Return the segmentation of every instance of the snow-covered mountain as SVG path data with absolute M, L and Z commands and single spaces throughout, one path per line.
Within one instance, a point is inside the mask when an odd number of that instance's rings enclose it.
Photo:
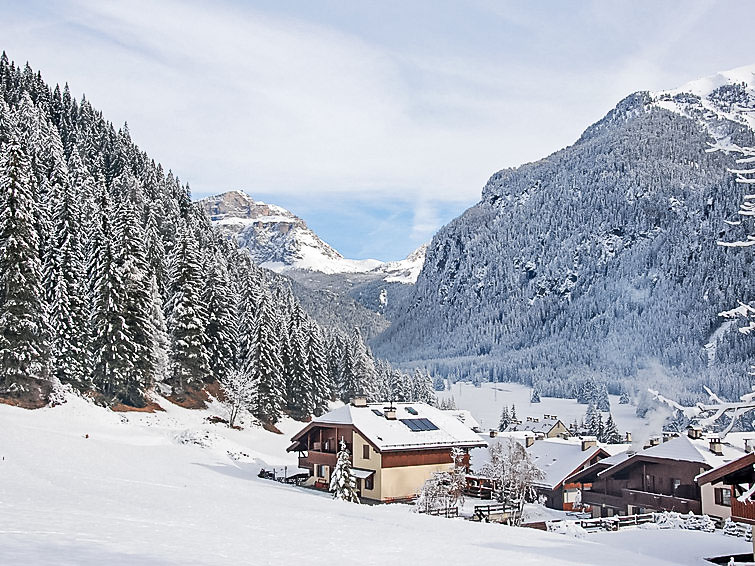
M 649 93 L 654 105 L 683 115 L 703 123 L 714 138 L 720 138 L 726 136 L 726 127 L 722 131 L 720 126 L 727 121 L 739 123 L 755 130 L 755 65 L 748 65 L 692 81 L 676 89 Z
M 751 146 L 755 144 L 755 65 L 722 73 L 664 92 L 637 92 L 625 98 L 572 145 L 538 161 L 495 173 L 483 189 L 480 202 L 439 230 L 427 250 L 426 260 L 416 285 L 409 288 L 388 329 L 371 343 L 376 354 L 396 362 L 413 363 L 423 360 L 432 370 L 463 378 L 522 381 L 542 384 L 549 395 L 571 395 L 575 377 L 590 375 L 606 380 L 612 389 L 634 391 L 637 381 L 664 381 L 664 387 L 697 393 L 701 383 L 716 383 L 725 396 L 734 398 L 750 389 L 746 374 L 755 346 L 732 329 L 716 333 L 722 322 L 717 314 L 736 305 L 738 299 L 755 300 L 755 283 L 750 276 L 753 252 L 717 246 L 734 228 L 725 222 L 738 211 L 743 191 L 730 174 L 736 157 L 724 151 L 710 152 L 711 145 L 725 149 L 728 145 Z M 715 339 L 716 351 L 705 347 Z
M 292 269 L 310 270 L 326 273 L 353 273 L 370 271 L 384 262 L 372 259 L 358 260 L 347 259 L 316 235 L 302 219 L 280 206 L 257 201 L 240 191 L 231 191 L 203 199 L 199 202 L 215 224 L 236 237 L 240 246 L 246 248 L 258 264 L 277 272 L 282 272 Z
M 198 201 L 214 224 L 236 238 L 240 246 L 246 248 L 258 264 L 277 272 L 307 271 L 328 274 L 347 274 L 368 273 L 373 274 L 375 279 L 411 284 L 415 282 L 424 261 L 426 245 L 413 252 L 403 260 L 388 262 L 371 259 L 358 260 L 345 258 L 307 226 L 306 222 L 283 207 L 258 201 L 241 191 L 230 191 Z

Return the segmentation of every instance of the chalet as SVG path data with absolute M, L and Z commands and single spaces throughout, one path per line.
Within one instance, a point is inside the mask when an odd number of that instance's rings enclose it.
M 516 421 L 510 424 L 505 432 L 517 432 L 521 431 L 532 432 L 538 438 L 568 438 L 571 434 L 566 426 L 557 416 L 545 414 L 542 418 L 526 417 L 525 421 Z
M 695 479 L 705 494 L 705 486 L 711 487 L 707 491 L 708 496 L 703 498 L 703 512 L 725 518 L 730 518 L 736 522 L 755 525 L 755 499 L 752 492 L 755 491 L 755 453 L 749 452 L 736 459 L 701 474 Z
M 544 472 L 544 478 L 536 483 L 535 487 L 538 493 L 546 498 L 545 505 L 550 508 L 562 510 L 574 510 L 575 506 L 579 507 L 581 503 L 581 491 L 585 486 L 578 482 L 566 481 L 570 476 L 610 456 L 604 449 L 598 446 L 595 437 L 585 437 L 576 442 L 568 440 L 556 439 L 548 439 L 530 442 L 526 449 L 534 464 Z
M 663 443 L 660 439 L 653 439 L 649 446 L 640 451 L 629 451 L 601 460 L 568 478 L 566 482 L 592 484 L 582 492 L 582 503 L 592 507 L 594 516 L 622 515 L 652 511 L 669 511 L 701 513 L 703 496 L 695 478 L 709 470 L 737 457 L 742 451 L 715 438 L 706 439 L 683 435 L 672 437 L 668 435 Z
M 369 404 L 359 398 L 349 404 L 316 418 L 291 439 L 293 443 L 287 450 L 299 452 L 299 466 L 309 470 L 311 476 L 306 484 L 327 490 L 331 472 L 335 466 L 339 443 L 343 439 L 351 455 L 352 473 L 356 476 L 360 497 L 377 501 L 392 501 L 412 498 L 418 493 L 424 482 L 435 472 L 453 469 L 451 448 L 469 449 L 485 445 L 478 435 L 454 415 L 422 403 Z

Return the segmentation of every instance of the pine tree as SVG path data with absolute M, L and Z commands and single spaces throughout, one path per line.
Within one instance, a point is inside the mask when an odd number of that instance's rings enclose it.
M 539 391 L 537 387 L 533 387 L 532 389 L 530 403 L 541 403 Z
M 292 331 L 290 337 L 290 343 L 291 380 L 289 384 L 289 408 L 292 417 L 299 420 L 309 417 L 314 413 L 315 407 L 314 391 L 315 387 L 309 368 L 305 333 L 296 325 L 292 325 Z
M 330 485 L 330 490 L 333 494 L 333 498 L 336 499 L 350 502 L 359 503 L 359 499 L 356 482 L 351 470 L 350 454 L 343 439 L 341 439 L 336 464 L 331 474 Z
M 81 390 L 89 387 L 88 316 L 83 298 L 85 294 L 84 277 L 84 261 L 81 237 L 81 217 L 77 200 L 70 185 L 61 146 L 58 150 L 51 178 L 52 182 L 50 196 L 52 232 L 45 259 L 45 276 L 47 284 L 51 337 L 51 376 L 62 383 L 72 384 Z
M 253 413 L 263 423 L 274 424 L 279 420 L 285 401 L 285 393 L 283 379 L 283 367 L 279 356 L 278 343 L 275 336 L 278 320 L 270 304 L 271 300 L 269 296 L 263 296 L 259 305 L 254 325 L 248 358 L 244 362 L 244 371 L 248 372 L 252 377 L 254 385 L 254 394 Z
M 508 408 L 504 404 L 501 414 L 499 422 L 499 426 L 498 428 L 499 432 L 503 432 L 507 430 L 507 429 L 511 423 L 511 419 Z
M 0 268 L 0 375 L 5 392 L 13 394 L 21 394 L 32 386 L 35 379 L 44 378 L 46 374 L 48 345 L 38 243 L 38 235 L 35 227 L 31 172 L 28 157 L 14 130 L 12 131 L 0 157 Z
M 514 404 L 512 404 L 510 413 L 510 417 L 512 422 L 517 422 L 518 420 L 516 412 L 516 408 Z
M 611 413 L 609 413 L 606 423 L 604 428 L 602 441 L 609 444 L 617 444 L 621 442 L 622 438 L 618 430 L 614 420 Z
M 207 274 L 205 283 L 204 300 L 207 312 L 207 325 L 206 330 L 209 364 L 211 375 L 217 379 L 222 379 L 234 368 L 237 352 L 239 325 L 237 307 L 238 301 L 231 282 L 224 257 L 217 252 L 210 255 L 209 264 L 206 268 Z
M 110 205 L 107 193 L 103 188 L 98 198 L 98 216 L 95 220 L 91 243 L 92 245 L 89 264 L 89 275 L 91 287 L 91 318 L 92 378 L 97 389 L 104 397 L 107 402 L 125 401 L 133 392 L 132 385 L 129 381 L 135 360 L 134 345 L 129 336 L 129 331 L 126 325 L 126 293 L 122 270 L 118 266 L 114 231 L 110 221 L 114 211 Z
M 312 380 L 314 397 L 314 414 L 318 416 L 326 412 L 329 406 L 329 402 L 333 397 L 333 385 L 328 370 L 326 356 L 323 347 L 323 343 L 320 332 L 316 325 L 310 321 L 307 334 L 308 338 L 308 346 L 307 350 L 308 360 L 308 370 Z
M 197 244 L 186 226 L 181 226 L 171 258 L 170 283 L 171 298 L 168 307 L 169 313 L 169 328 L 171 332 L 171 357 L 169 375 L 169 381 L 175 393 L 181 394 L 190 388 L 198 387 L 209 374 L 209 356 L 207 351 L 206 316 L 201 300 L 202 283 Z
M 117 209 L 116 238 L 118 245 L 116 253 L 116 264 L 121 273 L 124 293 L 123 311 L 126 331 L 131 344 L 132 358 L 127 378 L 129 392 L 124 396 L 132 402 L 141 403 L 143 392 L 151 388 L 155 380 L 155 332 L 152 321 L 153 311 L 151 282 L 144 252 L 144 237 L 141 224 L 135 206 L 130 199 L 121 202 Z M 137 184 L 131 174 L 120 180 L 124 192 Z

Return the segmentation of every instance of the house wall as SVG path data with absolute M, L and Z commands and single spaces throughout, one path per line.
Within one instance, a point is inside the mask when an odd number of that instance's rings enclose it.
M 553 428 L 545 435 L 549 438 L 561 438 L 570 436 L 569 432 L 566 426 L 559 420 Z
M 356 468 L 375 470 L 373 490 L 366 490 L 364 480 L 360 481 L 361 487 L 361 497 L 374 500 L 381 500 L 381 489 L 382 485 L 380 472 L 381 466 L 382 455 L 373 448 L 358 432 L 354 431 L 353 438 L 352 466 Z M 365 445 L 369 446 L 369 459 L 363 459 L 363 450 Z
M 730 487 L 722 483 L 710 484 L 708 483 L 701 486 L 702 509 L 704 514 L 715 516 L 724 519 L 731 517 L 731 506 L 726 506 L 715 504 L 715 489 L 728 487 Z
M 383 468 L 380 473 L 380 484 L 381 488 L 380 499 L 384 501 L 398 499 L 405 499 L 413 497 L 417 495 L 421 489 L 425 481 L 431 477 L 434 472 L 451 471 L 454 467 L 453 463 L 445 463 L 443 464 L 436 464 Z

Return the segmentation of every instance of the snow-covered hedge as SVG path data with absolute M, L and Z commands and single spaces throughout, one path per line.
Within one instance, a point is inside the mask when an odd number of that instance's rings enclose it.
M 655 524 L 662 529 L 675 529 L 698 530 L 706 532 L 715 532 L 715 522 L 707 515 L 695 515 L 691 512 L 685 515 L 675 512 L 664 512 L 655 514 Z

